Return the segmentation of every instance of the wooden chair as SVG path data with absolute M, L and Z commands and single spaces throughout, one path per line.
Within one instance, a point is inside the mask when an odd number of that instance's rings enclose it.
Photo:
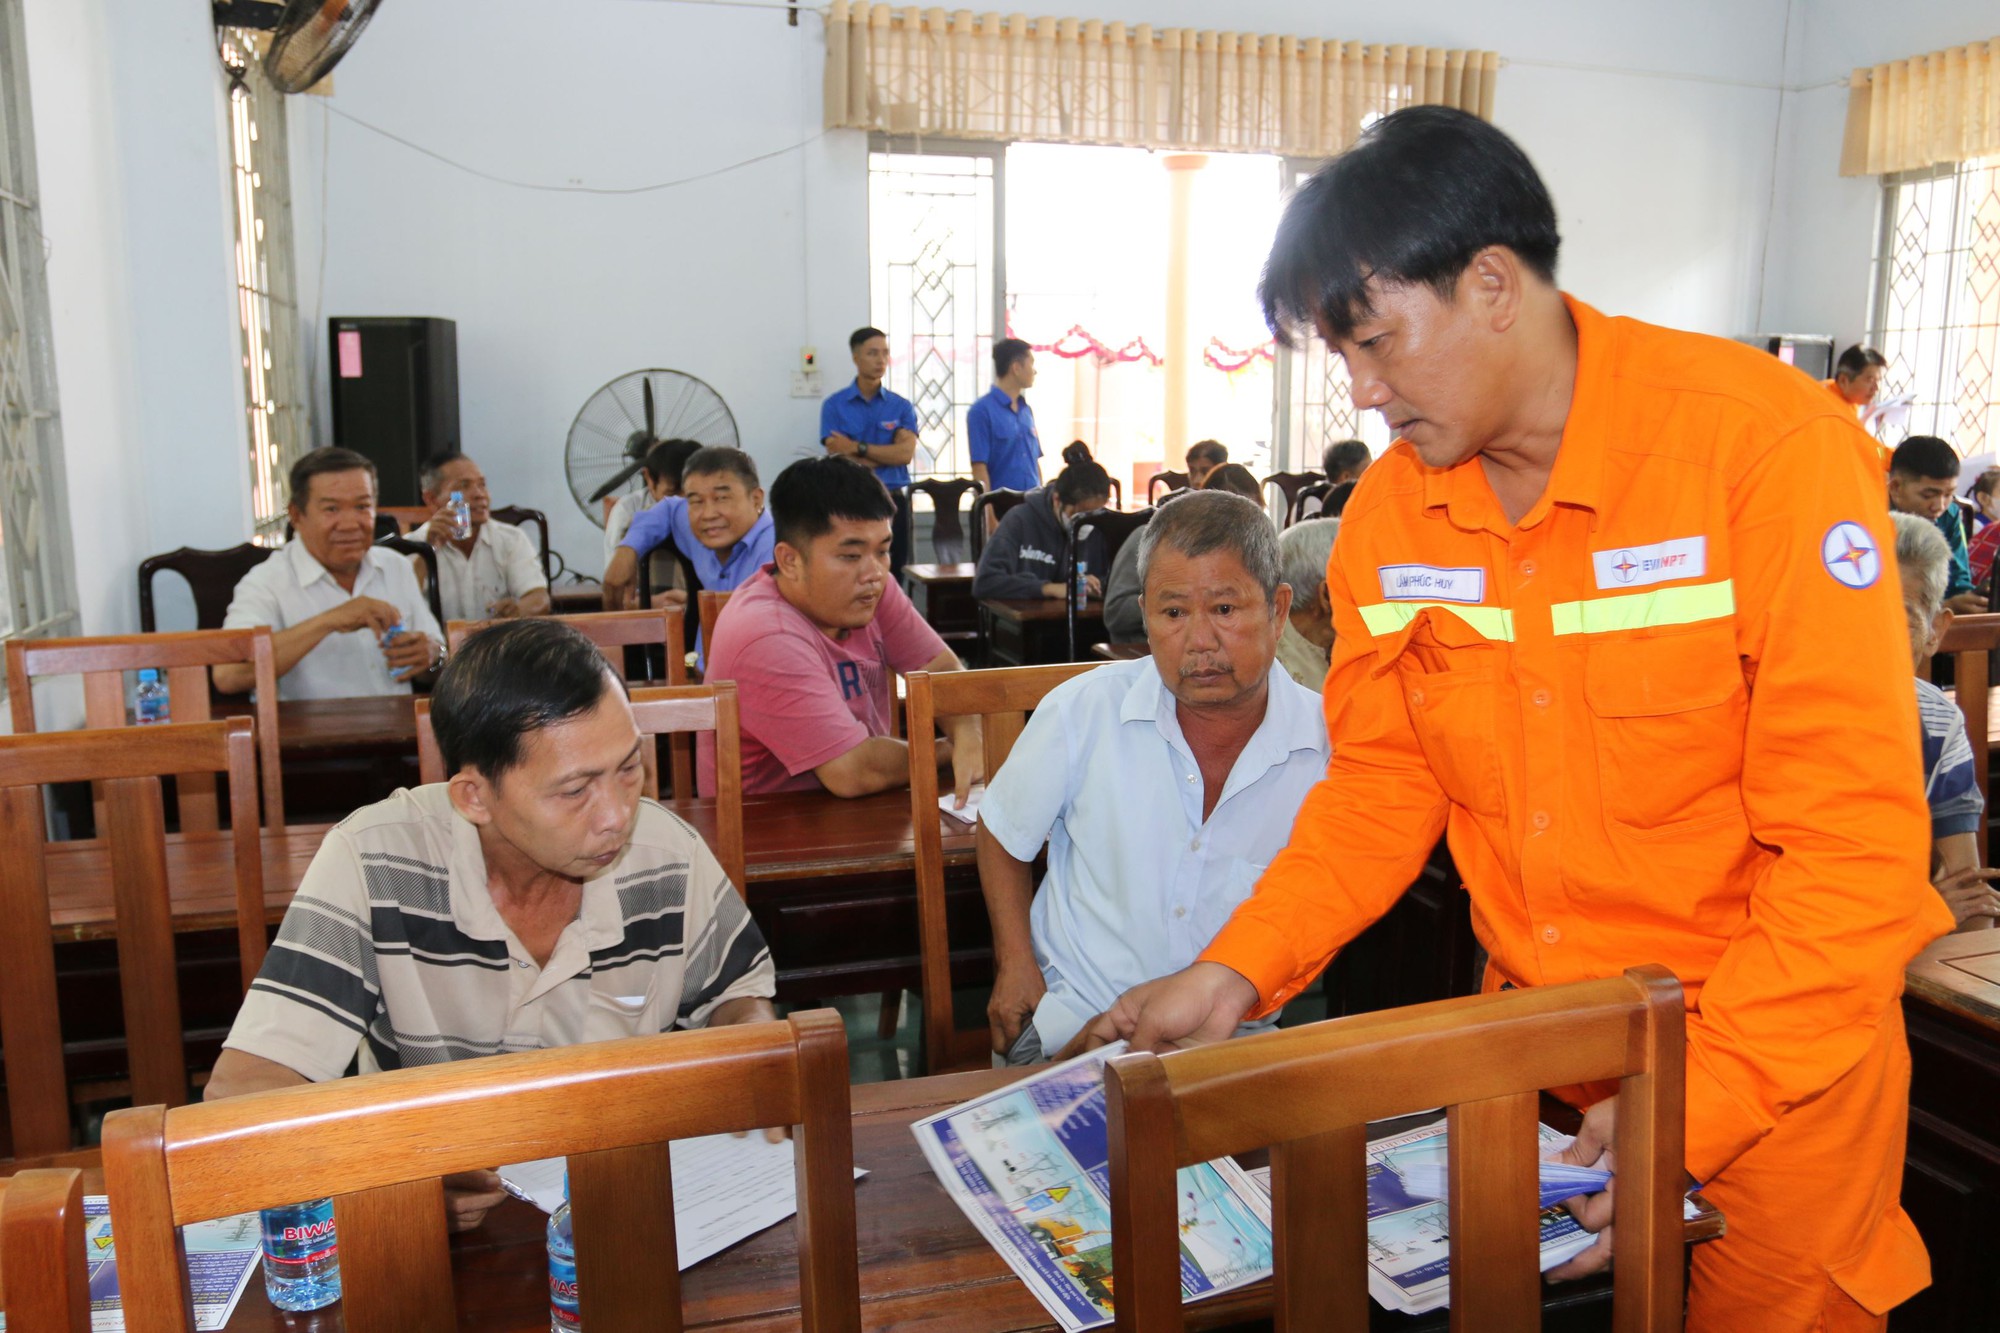
M 966 530 L 961 520 L 960 505 L 962 498 L 968 490 L 976 498 L 985 488 L 974 478 L 925 478 L 912 483 L 912 491 L 925 493 L 930 499 L 934 514 L 931 538 L 934 560 L 940 564 L 960 563 L 966 559 L 967 545 Z
M 397 520 L 403 534 L 416 532 L 426 526 L 435 512 L 432 508 L 423 505 L 405 506 L 392 506 L 378 505 L 376 511 L 378 519 L 383 516 L 389 516 Z
M 225 550 L 204 550 L 186 546 L 142 560 L 138 568 L 139 621 L 142 632 L 150 634 L 156 630 L 153 581 L 160 572 L 178 573 L 189 585 L 196 611 L 197 629 L 220 629 L 236 587 L 244 575 L 271 556 L 276 548 L 247 542 Z
M 393 513 L 378 512 L 375 518 L 373 539 L 377 541 L 391 537 L 399 537 L 404 535 L 403 525 Z
M 723 681 L 696 685 L 632 689 L 629 700 L 639 732 L 646 737 L 712 732 L 715 736 L 717 833 L 714 852 L 740 894 L 748 892 L 742 812 L 743 799 L 739 719 L 735 682 Z M 428 785 L 448 780 L 431 717 L 431 699 L 420 696 L 415 702 L 420 780 Z M 644 795 L 659 800 L 656 758 L 648 753 Z
M 85 1246 L 85 1226 L 81 1172 L 74 1168 L 27 1170 L 0 1182 L 0 1311 L 9 1329 L 24 1333 L 90 1333 L 91 1314 Z
M 549 524 L 546 514 L 541 510 L 520 506 L 506 506 L 489 510 L 490 519 L 518 527 L 532 525 L 537 529 L 539 551 L 545 578 L 552 584 L 554 579 L 549 536 Z
M 209 667 L 222 664 L 249 664 L 255 674 L 255 716 L 266 828 L 281 832 L 284 826 L 278 716 L 278 689 L 269 627 L 260 626 L 242 630 L 215 630 L 131 636 L 7 641 L 6 667 L 14 733 L 32 734 L 38 731 L 31 688 L 33 678 L 77 674 L 83 677 L 86 727 L 115 728 L 127 725 L 124 673 L 147 668 L 161 669 L 169 691 L 169 720 L 176 722 L 204 722 L 212 719 Z M 176 784 L 181 831 L 215 831 L 219 826 L 216 784 L 212 773 L 181 775 Z
M 1319 516 L 1328 495 L 1333 489 L 1333 483 L 1323 480 L 1309 483 L 1301 487 L 1294 496 L 1286 515 L 1284 527 L 1292 526 L 1306 518 Z M 1314 505 L 1312 512 L 1307 512 L 1308 503 Z
M 1147 487 L 1147 502 L 1150 506 L 1156 502 L 1159 492 L 1163 489 L 1169 492 L 1187 489 L 1191 484 L 1191 477 L 1185 472 L 1169 470 L 1163 470 L 1156 473 L 1149 479 Z
M 438 556 L 429 542 L 401 537 L 384 537 L 377 540 L 374 544 L 422 561 L 424 568 L 424 592 L 433 616 L 440 624 L 444 623 L 441 595 Z
M 1993 654 L 2000 649 L 2000 613 L 1956 617 L 1940 642 L 1938 653 L 1952 655 L 1955 699 L 1965 718 L 1978 786 L 1986 802 L 1986 812 L 1981 819 L 1977 835 L 1980 864 L 1990 865 L 1988 823 L 1992 817 L 1990 774 L 1991 689 L 1993 682 Z M 1929 677 L 1928 665 L 1919 674 Z
M 975 497 L 972 507 L 969 534 L 971 563 L 978 564 L 987 538 L 1006 513 L 1025 499 L 1027 492 L 1001 488 L 985 492 Z
M 1281 515 L 1289 514 L 1296 502 L 1301 489 L 1311 483 L 1325 480 L 1323 474 L 1315 471 L 1300 472 L 1279 472 L 1263 477 L 1262 484 L 1266 489 L 1276 486 L 1284 500 L 1277 512 Z
M 1365 1014 L 1159 1055 L 1138 1052 L 1113 1058 L 1106 1073 L 1117 1329 L 1182 1328 L 1176 1168 L 1270 1146 L 1277 1326 L 1360 1332 L 1370 1327 L 1366 1260 L 1366 1122 L 1448 1104 L 1451 1327 L 1506 1333 L 1540 1329 L 1536 1127 L 1540 1089 L 1607 1079 L 1619 1080 L 1614 1325 L 1622 1333 L 1681 1329 L 1684 1250 L 1682 1211 L 1684 1004 L 1680 985 L 1666 969 L 1649 964 L 1603 980 L 1499 992 Z
M 951 964 L 939 807 L 940 781 L 927 747 L 911 744 L 910 789 L 915 855 L 926 1073 L 936 1074 L 956 1069 L 989 1067 L 991 1053 L 987 1029 L 957 1029 L 953 1023 Z M 1026 723 L 1026 715 L 1056 686 L 1103 663 L 1094 662 L 939 673 L 917 672 L 907 674 L 909 734 L 912 738 L 932 737 L 939 717 L 978 715 L 982 720 L 984 771 L 991 778 L 999 773 Z
M 657 647 L 664 652 L 665 683 L 670 686 L 685 686 L 687 679 L 682 618 L 663 609 L 587 613 L 550 617 L 575 628 L 591 639 L 621 679 L 630 679 L 626 649 Z M 676 796 L 695 792 L 693 745 L 676 742 L 670 745 L 669 774 L 673 792 Z M 453 621 L 446 625 L 449 650 L 456 652 L 466 637 L 498 621 Z
M 1064 553 L 1064 588 L 1074 589 L 1077 578 L 1078 551 L 1085 534 L 1090 531 L 1098 532 L 1104 551 L 1104 565 L 1099 581 L 1108 587 L 1111 570 L 1123 545 L 1149 523 L 1156 509 L 1149 507 L 1138 511 L 1099 510 L 1073 515 L 1066 524 L 1067 536 Z M 1067 659 L 1075 662 L 1080 656 L 1078 612 L 1075 597 L 1066 597 Z
M 732 595 L 731 591 L 716 591 L 704 589 L 697 593 L 701 639 L 704 647 L 712 644 L 717 624 Z
M 789 1124 L 795 1143 L 802 1329 L 843 1333 L 861 1328 L 846 1040 L 839 1015 L 819 1009 L 776 1022 L 677 1032 L 504 1055 L 358 1077 L 170 1110 L 154 1106 L 117 1111 L 105 1123 L 105 1158 L 124 1307 L 131 1328 L 190 1332 L 195 1328 L 176 1227 L 188 1222 L 331 1195 L 339 1234 L 344 1327 L 355 1333 L 457 1328 L 441 1175 L 566 1152 L 583 1318 L 594 1333 L 682 1328 L 668 1140 Z
M 229 774 L 238 943 L 243 987 L 256 977 L 267 947 L 261 835 L 256 816 L 256 763 L 251 720 L 238 719 L 0 738 L 0 926 L 0 1049 L 5 1052 L 8 1102 L 15 1152 L 21 1157 L 60 1152 L 72 1146 L 46 870 L 43 790 L 50 783 L 98 781 L 106 814 L 99 831 L 110 850 L 119 975 L 133 1096 L 140 1103 L 180 1104 L 187 1099 L 189 1083 L 183 1046 L 159 776 L 197 772 Z

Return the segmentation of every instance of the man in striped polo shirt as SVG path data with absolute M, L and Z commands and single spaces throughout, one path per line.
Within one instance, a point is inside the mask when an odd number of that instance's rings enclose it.
M 554 621 L 524 619 L 473 635 L 440 675 L 431 715 L 450 780 L 404 791 L 351 816 L 327 834 L 243 1005 L 206 1089 L 209 1100 L 367 1072 L 667 1031 L 772 1019 L 775 974 L 761 934 L 716 859 L 691 827 L 653 801 L 641 799 L 641 744 L 623 686 L 585 636 Z M 492 1172 L 477 1172 L 445 1180 L 454 1227 L 473 1227 L 502 1196 Z

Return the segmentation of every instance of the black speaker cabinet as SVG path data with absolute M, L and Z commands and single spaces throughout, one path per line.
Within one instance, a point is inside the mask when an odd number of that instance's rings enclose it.
M 421 504 L 418 475 L 423 460 L 434 452 L 459 450 L 460 434 L 455 322 L 449 319 L 414 317 L 336 317 L 329 320 L 333 443 L 359 452 L 375 462 L 379 476 L 378 504 L 409 506 Z

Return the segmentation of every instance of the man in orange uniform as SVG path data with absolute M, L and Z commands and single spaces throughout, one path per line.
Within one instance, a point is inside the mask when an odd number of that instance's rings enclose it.
M 1261 291 L 1274 329 L 1312 324 L 1348 362 L 1356 405 L 1381 410 L 1400 439 L 1354 492 L 1328 571 L 1337 644 L 1324 697 L 1335 757 L 1300 811 L 1290 842 L 1196 964 L 1126 993 L 1090 1029 L 1144 1047 L 1221 1038 L 1294 995 L 1410 885 L 1441 830 L 1463 874 L 1494 986 L 1563 983 L 1659 961 L 1681 978 L 1688 1004 L 1686 1166 L 1728 1217 L 1728 1237 L 1695 1250 L 1689 1328 L 1711 1332 L 1881 1328 L 1885 1311 L 1928 1283 L 1928 1256 L 1898 1202 L 1910 1071 L 1898 1004 L 1905 962 L 1953 923 L 1926 877 L 1926 817 L 1893 550 L 1880 479 L 1853 446 L 1853 422 L 1813 384 L 1765 355 L 1728 342 L 1610 318 L 1562 294 L 1552 282 L 1559 238 L 1547 190 L 1518 146 L 1474 116 L 1426 106 L 1389 115 L 1299 190 L 1281 224 Z M 1594 1160 L 1615 1127 L 1615 1097 L 1589 1110 L 1575 1155 Z M 1570 1277 L 1610 1262 L 1609 1235 L 1555 1274 Z M 1611 1220 L 1608 1193 L 1575 1206 L 1593 1231 Z
M 1877 396 L 1887 362 L 1879 351 L 1856 343 L 1842 352 L 1836 364 L 1834 377 L 1822 383 L 1822 387 L 1853 413 L 1857 421 L 1865 425 L 1870 421 L 1870 409 Z M 1884 472 L 1888 472 L 1892 451 L 1889 446 L 1870 436 L 1871 456 L 1879 461 Z

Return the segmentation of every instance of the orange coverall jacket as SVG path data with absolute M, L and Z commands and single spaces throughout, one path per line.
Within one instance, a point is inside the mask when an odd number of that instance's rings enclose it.
M 1580 351 L 1571 408 L 1548 487 L 1518 525 L 1508 524 L 1476 460 L 1437 471 L 1400 443 L 1369 469 L 1346 511 L 1327 572 L 1337 636 L 1324 702 L 1335 757 L 1303 805 L 1288 845 L 1202 956 L 1250 979 L 1267 1014 L 1295 994 L 1409 886 L 1442 829 L 1472 899 L 1473 923 L 1498 979 L 1524 986 L 1602 977 L 1646 961 L 1670 966 L 1685 987 L 1688 1015 L 1686 1167 L 1710 1183 L 1784 1119 L 1870 1059 L 1906 1058 L 1898 1005 L 1905 963 L 1954 921 L 1928 880 L 1929 834 L 1908 643 L 1882 482 L 1854 446 L 1855 420 L 1792 368 L 1732 342 L 1606 317 L 1571 298 Z M 1892 1161 L 1823 1160 L 1820 1172 L 1887 1195 L 1879 1216 L 1857 1223 L 1856 1250 L 1890 1229 L 1864 1282 L 1870 1308 L 1907 1298 L 1929 1279 L 1922 1249 L 1897 1204 L 1902 1146 L 1895 1134 Z

